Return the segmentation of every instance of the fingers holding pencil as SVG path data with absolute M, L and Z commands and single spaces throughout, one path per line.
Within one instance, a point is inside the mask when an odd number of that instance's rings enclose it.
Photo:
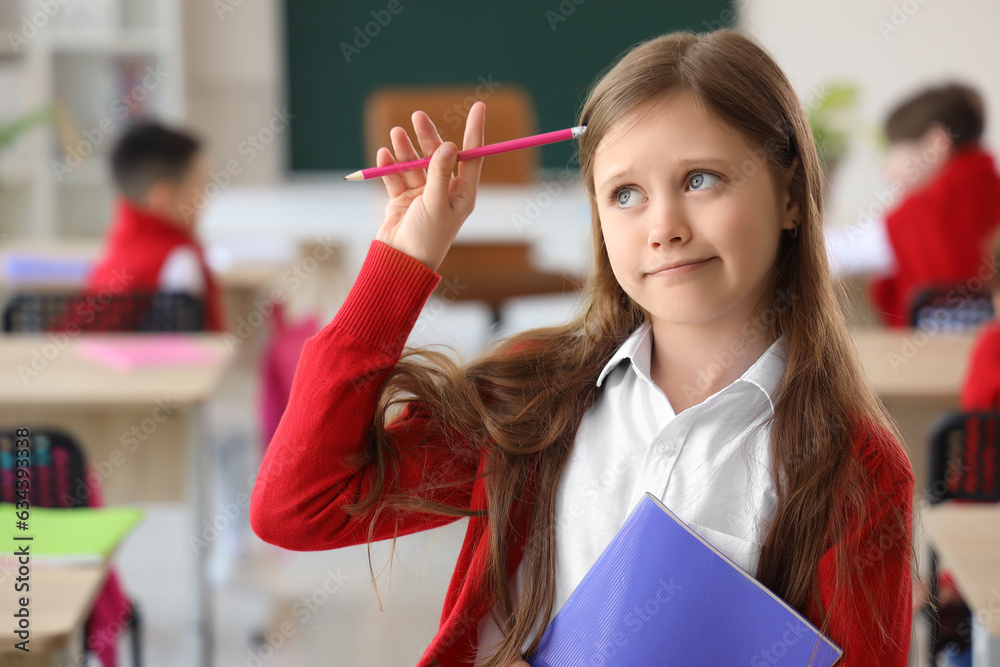
M 382 175 L 390 197 L 386 207 L 386 217 L 375 238 L 420 261 L 433 270 L 437 270 L 463 223 L 474 209 L 482 158 L 470 158 L 467 165 L 459 165 L 459 176 L 453 174 L 458 160 L 458 147 L 452 142 L 443 142 L 434 125 L 424 112 L 418 110 L 412 117 L 418 140 L 425 155 L 423 167 L 402 171 L 397 170 Z M 405 130 L 396 126 L 390 133 L 396 156 L 383 147 L 378 151 L 377 160 L 380 167 L 392 166 L 398 160 L 412 160 L 417 154 Z M 485 103 L 477 102 L 470 110 L 465 133 L 465 148 L 482 147 L 484 136 Z
M 407 186 L 402 173 L 382 175 L 383 182 L 386 187 L 388 195 L 393 198 L 398 196 L 407 190 Z M 392 155 L 391 151 L 385 147 L 380 147 L 376 156 L 376 165 L 380 167 L 397 163 Z
M 421 158 L 412 143 L 408 133 L 404 128 L 397 126 L 390 129 L 390 136 L 393 146 L 394 158 L 396 162 L 404 162 Z M 425 170 L 411 170 L 400 173 L 406 188 L 414 189 L 423 187 L 426 182 Z
M 578 138 L 586 132 L 586 126 L 577 126 L 560 130 L 509 140 L 483 146 L 482 139 L 475 140 L 479 145 L 458 151 L 457 162 L 473 160 L 510 151 L 519 150 Z M 349 181 L 361 181 L 373 178 L 410 171 L 424 170 L 428 168 L 431 157 L 408 160 L 353 172 L 340 180 Z M 472 108 L 482 105 L 482 112 L 485 113 L 485 105 L 481 102 L 476 102 Z M 473 139 L 469 134 L 467 125 L 467 140 Z M 475 121 L 470 108 L 470 120 Z
M 378 167 L 417 159 L 421 157 L 416 151 L 408 134 L 404 128 L 397 126 L 390 130 L 390 137 L 395 153 L 395 158 L 386 150 L 380 149 L 375 160 Z M 435 126 L 425 112 L 419 110 L 412 113 L 411 118 L 423 156 L 430 156 L 440 147 L 442 140 Z M 412 170 L 382 176 L 391 198 L 410 188 L 421 188 L 426 185 L 426 170 Z
M 423 156 L 431 156 L 439 147 L 443 141 L 434 124 L 423 110 L 417 110 L 410 115 Z
M 458 162 L 458 179 L 453 191 L 453 198 L 459 206 L 468 206 L 470 213 L 474 204 L 481 173 L 483 157 Z M 467 118 L 463 143 L 463 150 L 484 146 L 485 103 L 477 100 L 471 107 Z

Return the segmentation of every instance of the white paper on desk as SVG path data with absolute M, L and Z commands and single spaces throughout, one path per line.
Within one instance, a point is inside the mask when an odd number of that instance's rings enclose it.
M 876 275 L 888 274 L 895 269 L 895 257 L 887 232 L 884 219 L 869 217 L 865 217 L 848 226 L 832 226 L 824 228 L 828 258 L 833 277 L 859 274 Z

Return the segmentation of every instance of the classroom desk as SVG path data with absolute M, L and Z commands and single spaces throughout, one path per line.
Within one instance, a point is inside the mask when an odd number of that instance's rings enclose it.
M 0 253 L 0 293 L 8 295 L 20 292 L 60 293 L 77 291 L 83 287 L 83 274 L 79 269 L 90 266 L 98 259 L 103 244 L 102 240 L 55 239 L 51 240 L 20 239 L 5 243 Z M 250 239 L 233 236 L 216 242 L 206 248 L 206 255 L 220 286 L 229 331 L 235 330 L 239 316 L 247 316 L 253 307 L 253 299 L 263 287 L 273 282 L 295 261 L 297 250 L 292 242 L 285 243 L 272 239 L 257 243 Z M 65 263 L 62 277 L 54 278 L 28 277 L 10 281 L 7 276 L 6 264 L 10 259 L 24 257 Z
M 210 396 L 228 363 L 228 348 L 220 335 L 197 334 L 191 336 L 221 355 L 217 363 L 197 366 L 153 367 L 124 374 L 78 357 L 75 350 L 80 337 L 70 339 L 62 350 L 46 335 L 0 335 L 0 425 L 9 426 L 32 424 L 66 428 L 81 441 L 90 461 L 102 469 L 101 489 L 107 504 L 133 501 L 178 502 L 194 492 L 184 488 L 183 450 L 178 448 L 190 431 L 184 428 L 194 416 L 194 410 Z M 120 467 L 128 474 L 117 474 Z
M 960 392 L 975 334 L 944 334 L 929 335 L 917 330 L 907 329 L 896 331 L 874 329 L 853 331 L 852 335 L 858 349 L 862 365 L 873 387 L 898 422 L 913 467 L 918 495 L 927 484 L 927 473 L 928 440 L 932 424 L 943 413 L 957 409 Z
M 944 503 L 927 509 L 924 515 L 924 523 L 928 537 L 938 555 L 953 573 L 957 585 L 973 616 L 973 666 L 978 667 L 1000 667 L 1000 505 L 958 505 Z
M 54 665 L 82 664 L 82 633 L 84 624 L 108 573 L 108 562 L 98 565 L 77 566 L 45 565 L 36 561 L 31 564 L 30 581 L 31 585 L 29 611 L 31 615 L 29 654 L 13 647 L 19 640 L 13 633 L 14 628 L 10 620 L 17 609 L 18 594 L 13 590 L 16 567 L 6 564 L 0 565 L 0 587 L 5 588 L 0 598 L 0 615 L 5 621 L 0 628 L 0 663 L 13 667 L 38 667 Z
M 11 335 L 0 337 L 0 428 L 27 426 L 64 428 L 79 438 L 90 460 L 99 470 L 106 502 L 149 500 L 152 496 L 143 487 L 155 487 L 152 498 L 167 490 L 173 497 L 190 499 L 192 535 L 200 536 L 202 523 L 207 520 L 207 481 L 211 479 L 211 457 L 204 421 L 204 404 L 208 400 L 232 357 L 222 335 L 199 334 L 190 336 L 218 353 L 217 361 L 196 366 L 149 367 L 124 374 L 81 358 L 75 353 L 81 337 L 69 338 L 61 350 L 45 335 Z M 194 550 L 198 574 L 194 581 L 198 610 L 201 665 L 210 665 L 212 652 L 212 621 L 206 567 L 209 548 Z M 39 354 L 46 363 L 35 376 L 23 381 L 18 368 L 30 368 Z M 45 357 L 46 351 L 53 352 L 51 360 Z M 119 334 L 125 340 L 134 334 Z M 183 477 L 187 488 L 181 491 Z M 186 475 L 178 474 L 186 466 Z

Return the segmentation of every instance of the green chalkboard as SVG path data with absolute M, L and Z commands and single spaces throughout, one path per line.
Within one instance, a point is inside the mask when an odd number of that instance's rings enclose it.
M 477 1 L 473 0 L 285 0 L 289 108 L 291 112 L 291 171 L 350 170 L 369 165 L 362 150 L 362 104 L 371 89 L 385 85 L 443 84 L 465 85 L 483 80 L 518 83 L 534 96 L 541 132 L 572 126 L 590 84 L 609 64 L 632 45 L 663 33 L 681 29 L 703 32 L 735 23 L 731 0 L 615 2 L 604 0 Z M 543 167 L 564 167 L 572 156 L 572 146 L 568 142 L 542 147 Z

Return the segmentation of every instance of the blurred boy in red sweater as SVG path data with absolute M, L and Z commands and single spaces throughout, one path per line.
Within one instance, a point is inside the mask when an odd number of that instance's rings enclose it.
M 958 289 L 979 272 L 988 255 L 986 244 L 1000 223 L 1000 180 L 991 157 L 980 144 L 984 121 L 982 101 L 976 91 L 962 85 L 952 84 L 927 90 L 903 102 L 889 116 L 885 128 L 890 145 L 886 168 L 894 190 L 900 193 L 900 203 L 886 215 L 886 229 L 895 259 L 895 267 L 889 275 L 873 280 L 868 287 L 873 308 L 886 325 L 896 327 L 909 325 L 908 310 L 912 299 L 923 287 L 935 285 Z
M 186 133 L 169 129 L 155 122 L 142 122 L 130 128 L 115 147 L 111 158 L 113 174 L 119 191 L 115 215 L 109 231 L 105 253 L 88 278 L 86 289 L 90 294 L 106 290 L 115 294 L 129 292 L 185 292 L 204 298 L 204 328 L 214 332 L 223 330 L 221 296 L 195 233 L 209 169 L 207 159 L 196 138 Z

